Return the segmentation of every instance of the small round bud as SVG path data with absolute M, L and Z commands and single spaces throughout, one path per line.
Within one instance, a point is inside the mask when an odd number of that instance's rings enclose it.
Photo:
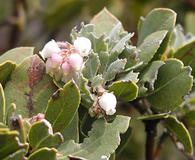
M 115 95 L 113 93 L 109 93 L 105 92 L 100 98 L 99 96 L 99 100 L 98 102 L 101 108 L 105 111 L 107 115 L 113 115 L 116 111 L 115 107 L 116 108 L 117 101 Z
M 60 52 L 60 47 L 59 49 L 57 42 L 56 44 L 55 40 L 50 40 L 52 41 L 47 42 L 42 50 L 42 51 L 39 52 L 39 53 L 42 57 L 44 59 L 50 57 L 52 57 L 50 56 L 54 53 L 56 53 Z
M 61 64 L 63 60 L 63 57 L 60 55 L 55 53 L 51 55 L 52 67 L 53 68 L 58 68 Z
M 62 68 L 62 72 L 64 75 L 68 75 L 70 73 L 71 69 L 70 63 L 69 65 L 67 62 L 64 62 L 61 67 Z
M 109 159 L 106 155 L 102 155 L 100 160 L 109 160 Z
M 74 46 L 77 51 L 79 51 L 79 52 L 82 57 L 87 56 L 89 55 L 91 48 L 91 42 L 88 38 L 84 37 L 78 37 L 74 42 Z
M 83 59 L 79 54 L 75 53 L 71 54 L 68 58 L 68 62 L 71 66 L 73 70 L 78 71 L 80 70 L 83 64 Z

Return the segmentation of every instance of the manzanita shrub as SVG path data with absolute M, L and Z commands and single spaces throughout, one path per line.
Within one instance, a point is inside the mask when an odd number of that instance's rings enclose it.
M 7 160 L 20 160 L 24 159 L 31 160 L 101 160 L 114 159 L 124 147 L 126 141 L 131 134 L 130 119 L 129 112 L 124 112 L 123 105 L 135 109 L 140 113 L 132 118 L 143 122 L 145 126 L 146 140 L 146 160 L 152 160 L 159 157 L 160 149 L 156 144 L 157 125 L 162 124 L 164 131 L 157 141 L 161 143 L 165 137 L 170 137 L 178 149 L 189 159 L 193 159 L 193 147 L 188 128 L 195 126 L 195 110 L 193 109 L 194 99 L 193 78 L 195 74 L 195 36 L 189 33 L 185 35 L 180 25 L 176 25 L 176 13 L 169 9 L 160 8 L 152 10 L 146 17 L 141 17 L 138 26 L 138 39 L 135 47 L 130 40 L 135 34 L 125 31 L 120 21 L 105 9 L 99 13 L 87 24 L 83 24 L 73 29 L 70 35 L 72 42 L 59 42 L 54 40 L 48 41 L 39 53 L 34 53 L 32 47 L 19 47 L 6 52 L 0 58 L 0 159 Z

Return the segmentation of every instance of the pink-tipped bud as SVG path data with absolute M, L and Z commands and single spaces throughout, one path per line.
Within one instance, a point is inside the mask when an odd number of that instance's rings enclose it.
M 45 115 L 41 113 L 38 113 L 38 114 L 34 116 L 30 119 L 30 123 L 32 123 L 43 120 L 45 117 Z
M 68 58 L 68 61 L 69 63 L 73 69 L 73 70 L 78 71 L 81 69 L 83 63 L 83 59 L 79 54 L 75 53 L 71 54 Z
M 71 69 L 70 63 L 69 65 L 67 62 L 64 62 L 61 67 L 62 68 L 62 72 L 64 75 L 68 75 L 70 73 Z
M 52 67 L 54 68 L 58 68 L 61 64 L 63 60 L 63 57 L 60 55 L 55 53 L 51 55 Z

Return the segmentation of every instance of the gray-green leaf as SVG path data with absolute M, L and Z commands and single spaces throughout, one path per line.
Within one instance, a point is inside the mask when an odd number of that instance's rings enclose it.
M 69 81 L 71 82 L 66 83 L 63 88 L 58 89 L 49 100 L 47 108 L 45 113 L 45 117 L 51 124 L 53 128 L 54 132 L 63 130 L 73 119 L 78 109 L 80 102 L 80 94 L 78 88 L 74 82 L 73 81 Z
M 3 88 L 0 82 L 0 122 L 4 123 L 5 121 L 5 97 Z
M 109 66 L 107 70 L 103 76 L 105 82 L 108 81 L 110 81 L 114 79 L 116 75 L 122 71 L 123 71 L 123 70 L 125 66 L 127 61 L 125 60 L 127 59 L 117 59 L 116 61 L 112 62 Z
M 50 97 L 56 90 L 57 89 L 55 85 L 54 85 L 51 77 L 45 73 L 45 64 L 37 55 L 33 55 L 33 56 L 27 58 L 19 65 L 16 68 L 12 73 L 11 78 L 10 76 L 10 81 L 7 82 L 4 90 L 6 98 L 6 103 L 8 107 L 12 104 L 10 103 L 15 103 L 17 107 L 16 114 L 21 114 L 23 118 L 31 117 L 32 116 L 36 114 L 44 111 Z M 7 112 L 8 108 L 6 108 Z
M 147 91 L 148 89 L 150 90 L 154 90 L 154 84 L 157 78 L 159 68 L 163 65 L 166 64 L 162 61 L 154 61 L 146 67 L 144 71 L 140 74 L 139 78 L 140 80 L 139 82 L 141 86 L 139 86 L 143 88 L 143 90 Z M 147 87 L 149 88 L 146 88 Z
M 34 152 L 29 156 L 27 160 L 56 160 L 57 156 L 57 150 L 53 148 L 49 149 L 51 148 L 43 147 L 45 148 L 40 148 L 40 149 Z
M 17 63 L 15 64 L 19 64 L 26 58 L 33 55 L 34 47 L 17 47 L 19 48 L 15 48 L 6 52 L 2 55 L 0 57 L 0 63 L 4 63 L 3 62 L 8 60 Z
M 139 46 L 138 48 L 140 51 L 140 61 L 143 61 L 144 64 L 146 64 L 152 59 L 159 48 L 161 44 L 163 41 L 163 40 L 166 36 L 168 31 L 166 30 L 162 30 L 160 31 L 154 32 L 147 36 Z
M 31 147 L 35 150 L 39 148 L 46 147 L 52 147 L 56 148 L 57 147 L 63 142 L 63 138 L 61 134 L 58 132 L 54 134 L 53 135 L 53 131 L 51 125 L 48 121 L 44 120 L 34 123 L 31 127 L 29 133 L 29 142 Z
M 138 87 L 134 82 L 130 81 L 117 81 L 113 83 L 112 84 L 112 85 L 108 88 L 110 92 L 114 92 L 114 93 L 118 99 L 125 101 L 128 101 L 126 102 L 134 100 L 137 96 L 138 92 Z
M 100 160 L 101 156 L 103 155 L 110 156 L 118 146 L 120 142 L 120 133 L 125 133 L 129 126 L 130 117 L 122 116 L 117 116 L 115 120 L 111 123 L 104 122 L 106 121 L 102 119 L 96 120 L 92 127 L 92 129 L 89 133 L 89 137 L 84 139 L 84 143 L 78 144 L 73 141 L 69 141 L 65 143 L 58 149 L 61 154 L 63 154 L 64 155 L 58 158 L 61 160 L 68 160 L 68 155 L 77 156 L 82 157 L 87 159 Z
M 94 17 L 91 21 L 90 23 L 95 25 L 95 32 L 97 36 L 102 36 L 100 35 L 106 34 L 108 35 L 109 33 L 116 24 L 118 24 L 119 20 L 115 17 L 105 8 L 101 11 L 95 16 Z
M 25 144 L 20 143 L 19 139 L 18 138 L 18 132 L 16 131 L 10 131 L 9 129 L 5 128 L 0 128 L 0 145 L 1 143 L 0 152 L 0 159 L 2 159 L 6 157 L 11 154 L 12 154 L 20 149 L 25 148 L 27 148 L 27 145 Z
M 176 109 L 182 102 L 184 96 L 191 90 L 192 86 L 193 78 L 191 75 L 191 68 L 189 67 L 184 67 L 183 63 L 180 61 L 176 59 L 168 59 L 165 63 L 159 70 L 158 76 L 154 86 L 154 91 L 150 93 L 149 92 L 148 98 L 149 102 L 153 105 L 152 106 L 155 110 L 164 112 L 168 111 L 172 111 Z
M 11 74 L 15 68 L 16 66 L 13 62 L 9 61 L 5 61 L 5 62 L 0 64 L 0 82 L 2 85 L 6 85 L 5 84 L 9 79 L 11 75 Z
M 99 55 L 95 53 L 91 53 L 89 56 L 87 61 L 86 62 L 84 67 L 82 71 L 84 77 L 90 80 L 91 82 L 93 79 L 96 75 L 100 65 L 100 61 L 98 56 Z
M 177 138 L 178 142 L 182 143 L 185 151 L 191 154 L 193 153 L 193 148 L 192 141 L 190 135 L 188 131 L 182 122 L 180 122 L 177 118 L 173 116 L 169 116 L 166 120 L 165 118 L 165 124 L 169 131 Z
M 140 45 L 144 40 L 147 36 L 155 32 L 163 30 L 167 30 L 170 31 L 174 27 L 176 20 L 176 14 L 173 10 L 164 8 L 158 8 L 153 10 L 144 18 L 142 18 L 142 20 L 139 26 L 138 39 L 138 45 Z

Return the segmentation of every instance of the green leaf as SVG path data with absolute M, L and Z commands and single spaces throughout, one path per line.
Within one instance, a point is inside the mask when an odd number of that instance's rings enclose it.
M 84 67 L 82 71 L 84 77 L 90 80 L 91 82 L 93 79 L 96 75 L 100 65 L 100 61 L 98 56 L 99 55 L 95 53 L 91 53 L 89 56 L 87 61 L 86 62 Z
M 122 116 L 117 116 L 115 120 L 111 123 L 107 123 L 104 119 L 100 119 L 95 121 L 92 127 L 92 129 L 89 133 L 89 137 L 84 139 L 84 142 L 80 144 L 75 143 L 74 141 L 70 141 L 66 142 L 61 146 L 58 149 L 61 154 L 63 154 L 64 155 L 58 158 L 61 160 L 68 160 L 68 155 L 82 157 L 87 159 L 100 160 L 101 156 L 103 155 L 110 156 L 118 146 L 120 142 L 120 133 L 125 133 L 129 126 L 130 117 Z
M 114 41 L 115 41 L 119 38 L 121 38 L 119 36 L 122 29 L 123 31 L 123 28 L 121 22 L 118 22 L 112 29 L 109 33 L 108 35 L 109 41 L 109 42 Z
M 73 119 L 78 109 L 80 102 L 80 94 L 78 89 L 76 85 L 73 81 L 69 81 L 71 82 L 66 83 L 63 88 L 58 89 L 50 99 L 45 113 L 45 117 L 51 124 L 54 130 L 54 132 L 63 130 Z
M 15 68 L 16 66 L 13 62 L 9 61 L 5 61 L 5 62 L 0 64 L 0 82 L 2 85 L 6 85 L 5 84 L 9 79 L 11 74 Z
M 1 146 L 0 151 L 0 159 L 2 159 L 6 157 L 11 154 L 12 154 L 20 149 L 25 148 L 28 146 L 25 144 L 20 143 L 19 139 L 18 138 L 18 132 L 16 131 L 11 131 L 8 129 L 4 128 L 0 128 L 0 142 Z
M 51 148 L 43 147 L 45 148 L 42 148 L 34 152 L 29 156 L 27 160 L 56 160 L 57 156 L 56 153 L 57 155 L 57 150 L 53 148 L 49 149 Z
M 188 41 L 186 36 L 184 35 L 182 26 L 180 25 L 176 25 L 174 29 L 173 30 L 173 31 L 171 35 L 171 42 L 170 44 L 172 49 L 175 50 L 177 49 L 185 43 L 187 42 L 185 41 Z
M 76 113 L 75 116 L 68 126 L 65 127 L 67 128 L 63 128 L 65 129 L 61 131 L 62 134 L 64 138 L 64 142 L 70 140 L 75 140 L 73 141 L 78 142 L 79 140 L 79 125 L 78 127 L 79 123 L 79 120 L 78 113 Z
M 130 39 L 134 34 L 132 33 L 128 33 L 130 34 L 125 34 L 125 36 L 124 36 L 118 40 L 119 41 L 114 42 L 114 46 L 112 47 L 111 48 L 109 59 L 109 63 L 113 62 L 113 61 L 117 60 L 117 59 L 122 52 L 123 51 L 130 40 Z
M 163 61 L 154 61 L 146 67 L 143 72 L 142 71 L 139 77 L 140 81 L 139 80 L 140 88 L 144 88 L 142 90 L 148 91 L 146 90 L 150 89 L 148 90 L 154 90 L 154 84 L 157 78 L 158 72 L 160 67 L 165 64 Z
M 28 138 L 29 136 L 29 143 L 31 147 L 35 150 L 39 148 L 46 147 L 52 147 L 56 148 L 63 142 L 63 138 L 61 134 L 58 132 L 54 134 L 53 133 L 51 125 L 48 121 L 44 120 L 36 122 L 31 126 L 29 133 Z
M 125 60 L 127 59 L 117 59 L 117 60 L 111 63 L 108 68 L 104 75 L 103 74 L 104 81 L 110 81 L 114 79 L 117 74 L 121 72 L 124 68 L 127 61 Z
M 3 88 L 0 82 L 0 122 L 4 123 L 5 121 L 5 97 Z
M 100 37 L 95 36 L 92 32 L 88 38 L 91 40 L 92 44 L 93 51 L 96 53 L 103 52 L 107 52 L 108 50 L 108 44 L 105 39 L 105 36 L 103 35 Z
M 165 121 L 165 124 L 168 130 L 177 138 L 178 142 L 182 143 L 185 151 L 191 154 L 193 153 L 193 148 L 192 141 L 190 135 L 188 131 L 182 122 L 180 122 L 177 118 L 173 116 L 169 116 Z
M 169 115 L 169 113 L 160 113 L 160 114 L 146 115 L 140 116 L 136 118 L 138 120 L 142 120 L 146 121 L 147 120 L 151 120 L 164 119 L 168 117 Z
M 135 46 L 127 45 L 126 45 L 124 50 L 123 51 L 119 56 L 119 58 L 123 59 L 126 58 L 127 60 L 127 62 L 125 68 L 126 72 L 128 69 L 128 71 L 133 69 L 137 66 L 136 65 L 140 63 L 139 56 L 139 52 L 140 52 Z
M 78 32 L 76 38 L 75 36 L 75 40 L 77 37 L 85 37 L 89 38 L 91 35 L 91 33 L 94 33 L 94 27 L 96 27 L 92 24 L 88 24 L 84 25 L 84 23 L 81 23 L 81 28 L 79 32 L 77 31 Z
M 117 81 L 113 83 L 111 84 L 113 85 L 109 86 L 108 90 L 109 88 L 109 92 L 114 92 L 114 93 L 118 99 L 125 101 L 128 101 L 126 102 L 134 100 L 137 96 L 138 92 L 138 87 L 134 82 L 130 81 Z
M 148 94 L 148 99 L 152 106 L 155 110 L 164 112 L 168 111 L 172 111 L 176 109 L 182 102 L 184 96 L 191 90 L 192 86 L 193 78 L 190 73 L 191 73 L 191 68 L 189 67 L 184 67 L 183 63 L 180 61 L 176 59 L 168 59 L 165 63 L 159 70 L 157 79 L 154 86 L 154 91 Z
M 175 58 L 179 59 L 186 65 L 190 65 L 192 68 L 192 75 L 195 76 L 195 49 L 194 50 L 195 42 L 195 38 L 192 38 L 188 40 L 186 39 L 185 38 L 185 42 L 184 42 L 180 45 L 176 49 L 173 54 Z
M 90 87 L 86 84 L 88 84 L 88 80 L 85 78 L 84 78 L 82 74 L 80 74 L 78 79 L 77 83 L 79 87 L 81 96 L 81 104 L 87 108 L 90 108 L 92 106 L 93 102 L 93 97 L 90 91 Z
M 134 34 L 132 33 L 130 33 L 126 35 L 116 43 L 116 44 L 111 50 L 112 53 L 117 52 L 119 54 L 124 50 L 125 46 L 128 42 L 130 39 L 131 38 L 132 38 Z
M 138 39 L 138 45 L 140 45 L 144 41 L 146 37 L 153 33 L 158 31 L 165 30 L 171 31 L 173 28 L 175 24 L 176 20 L 176 14 L 173 10 L 164 8 L 158 8 L 153 10 L 144 18 L 142 18 L 142 21 L 139 26 Z
M 11 154 L 2 160 L 23 160 L 26 153 L 26 150 L 24 149 L 22 149 L 15 152 L 16 153 Z
M 56 86 L 54 85 L 51 77 L 45 73 L 45 65 L 43 61 L 36 55 L 30 57 L 25 59 L 21 64 L 16 67 L 11 76 L 10 80 L 6 85 L 4 90 L 6 98 L 6 103 L 8 107 L 12 104 L 10 103 L 15 103 L 17 107 L 16 114 L 19 114 L 23 116 L 21 117 L 27 118 L 25 117 L 30 117 L 38 113 L 40 113 L 44 111 L 50 97 L 56 90 Z M 8 110 L 8 108 L 5 109 Z
M 119 75 L 119 78 L 116 80 L 123 81 L 131 81 L 135 83 L 137 83 L 139 81 L 138 77 L 139 73 L 131 71 L 129 72 L 125 72 Z
M 195 125 L 195 110 L 191 110 L 186 113 L 185 114 L 182 118 L 182 120 L 186 126 L 187 125 L 189 127 L 194 127 Z
M 127 131 L 123 134 L 121 136 L 121 140 L 120 144 L 117 149 L 116 152 L 117 155 L 121 155 L 120 154 L 125 148 L 128 144 L 131 138 L 132 130 L 132 129 L 130 126 Z M 115 158 L 113 159 L 115 160 Z
M 98 73 L 102 74 L 105 73 L 107 68 L 109 64 L 109 53 L 107 52 L 99 52 L 98 54 L 100 62 L 101 65 L 100 65 Z
M 138 47 L 139 51 L 140 49 L 140 55 L 139 53 L 140 57 L 139 56 L 141 62 L 142 60 L 144 64 L 147 64 L 152 59 L 159 48 L 161 44 L 163 41 L 163 40 L 166 36 L 168 31 L 166 30 L 162 30 L 160 31 L 154 32 L 147 36 L 143 41 Z
M 99 86 L 102 85 L 103 81 L 103 79 L 102 75 L 98 74 L 98 75 L 94 77 L 92 81 L 91 86 L 94 87 L 94 88 Z
M 100 35 L 106 34 L 108 35 L 109 33 L 116 24 L 118 24 L 119 20 L 115 17 L 105 8 L 102 10 L 96 15 L 94 17 L 91 21 L 90 23 L 95 25 L 95 32 L 97 36 L 102 36 Z
M 34 49 L 34 47 L 17 47 L 19 48 L 15 48 L 6 52 L 1 56 L 0 57 L 0 63 L 4 63 L 3 62 L 8 60 L 17 63 L 15 64 L 19 64 L 26 58 L 33 55 Z

